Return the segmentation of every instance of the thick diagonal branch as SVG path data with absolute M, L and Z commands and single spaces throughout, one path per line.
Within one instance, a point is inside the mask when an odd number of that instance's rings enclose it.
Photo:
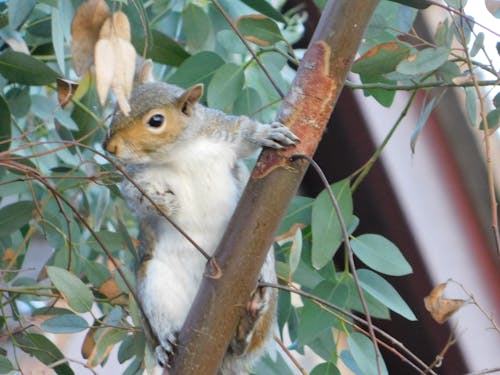
M 301 138 L 301 142 L 296 148 L 280 152 L 265 150 L 259 159 L 228 228 L 215 254 L 217 260 L 223 271 L 223 276 L 219 279 L 204 278 L 202 285 L 179 337 L 178 351 L 171 373 L 177 375 L 216 374 L 239 319 L 240 314 L 257 282 L 259 273 L 278 226 L 306 171 L 307 163 L 302 160 L 290 161 L 290 156 L 297 153 L 313 156 L 340 92 L 364 32 L 378 0 L 330 0 L 325 9 L 293 83 L 283 102 L 278 119 L 289 127 Z

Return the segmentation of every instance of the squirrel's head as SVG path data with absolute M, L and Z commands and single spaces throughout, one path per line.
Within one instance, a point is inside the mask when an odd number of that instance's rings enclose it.
M 161 82 L 149 82 L 137 86 L 132 92 L 130 100 L 130 116 L 125 116 L 119 108 L 115 109 L 109 131 L 103 146 L 107 151 L 119 158 L 132 163 L 153 160 L 157 152 L 176 141 L 185 128 L 188 117 L 192 115 L 193 108 L 203 94 L 203 84 L 198 84 L 186 90 L 179 87 Z

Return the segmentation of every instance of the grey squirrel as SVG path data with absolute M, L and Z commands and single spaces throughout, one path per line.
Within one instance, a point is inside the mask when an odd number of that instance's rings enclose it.
M 281 123 L 262 124 L 245 116 L 232 116 L 197 103 L 203 94 L 203 85 L 199 84 L 185 90 L 179 87 L 161 82 L 147 82 L 139 85 L 131 92 L 129 117 L 116 108 L 104 148 L 125 163 L 127 173 L 162 210 L 199 245 L 211 255 L 216 250 L 249 175 L 241 161 L 262 146 L 283 149 L 296 143 L 299 139 Z M 137 217 L 140 227 L 139 241 L 140 262 L 137 272 L 137 295 L 144 310 L 146 329 L 159 364 L 168 367 L 175 351 L 176 337 L 186 318 L 202 279 L 206 260 L 157 210 L 126 178 L 122 184 L 122 195 Z M 270 344 L 276 326 L 275 313 L 278 293 L 273 288 L 259 288 L 251 296 L 221 366 L 220 374 L 244 374 Z M 276 282 L 274 255 L 270 250 L 259 278 L 266 282 Z

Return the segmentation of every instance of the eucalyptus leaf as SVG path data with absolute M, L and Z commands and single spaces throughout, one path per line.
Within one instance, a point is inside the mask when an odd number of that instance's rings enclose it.
M 151 33 L 152 39 L 147 52 L 147 57 L 152 59 L 154 61 L 166 65 L 177 66 L 181 65 L 183 61 L 187 59 L 190 55 L 179 43 L 169 36 L 154 28 Z M 144 47 L 144 38 L 138 38 L 133 36 L 133 43 L 138 51 L 142 51 Z
M 364 234 L 350 241 L 354 254 L 369 267 L 377 271 L 388 275 L 399 276 L 406 275 L 412 272 L 412 268 L 400 251 L 393 243 L 384 237 L 376 234 Z
M 472 46 L 470 50 L 470 55 L 471 57 L 475 57 L 480 50 L 484 47 L 484 41 L 485 35 L 483 32 L 479 32 L 476 37 Z
M 465 7 L 467 3 L 467 0 L 445 0 L 446 3 L 451 7 L 457 9 L 461 9 Z
M 304 345 L 318 337 L 321 333 L 334 327 L 340 327 L 340 322 L 339 318 L 323 309 L 314 301 L 304 298 L 304 306 L 302 310 L 300 322 L 298 329 L 298 341 L 300 345 Z M 311 294 L 339 306 L 345 306 L 348 296 L 348 290 L 346 286 L 339 283 L 335 284 L 328 281 L 324 281 L 312 290 Z
M 3 96 L 0 96 L 0 152 L 8 150 L 10 146 L 11 140 L 11 114 L 8 103 Z
M 182 87 L 187 88 L 197 83 L 203 83 L 206 89 L 211 79 L 217 70 L 224 64 L 224 60 L 216 53 L 209 51 L 203 51 L 191 56 L 185 60 L 183 62 L 176 71 L 169 79 L 170 83 L 178 85 Z
M 9 25 L 11 29 L 15 30 L 19 28 L 27 19 L 32 11 L 36 3 L 36 0 L 8 0 L 8 7 Z
M 284 40 L 284 39 L 279 28 L 274 21 L 265 16 L 257 15 L 250 15 L 246 16 L 243 16 L 238 19 L 236 23 L 239 30 L 247 40 L 261 46 L 269 46 Z
M 427 48 L 417 52 L 409 56 L 398 64 L 396 68 L 397 72 L 413 76 L 425 74 L 434 71 L 444 64 L 448 59 L 451 50 L 447 47 L 439 47 L 435 48 Z
M 183 31 L 189 47 L 195 50 L 199 49 L 203 46 L 207 39 L 212 33 L 211 21 L 209 15 L 205 12 L 203 8 L 193 3 L 188 3 L 183 10 L 182 17 Z
M 352 72 L 367 76 L 375 76 L 391 72 L 396 68 L 397 64 L 409 55 L 411 47 L 405 43 L 391 41 L 393 42 L 388 42 L 382 43 L 373 47 L 354 62 L 352 68 Z
M 292 200 L 285 215 L 282 220 L 280 227 L 277 233 L 280 235 L 287 232 L 291 229 L 294 224 L 298 224 L 309 225 L 311 222 L 311 215 L 313 203 L 314 200 L 310 197 L 300 196 L 296 195 Z
M 418 138 L 430 115 L 436 104 L 436 96 L 428 102 L 424 108 L 412 133 L 410 144 L 411 149 L 413 154 L 415 153 L 415 149 Z
M 54 343 L 43 335 L 34 333 L 19 333 L 15 335 L 16 341 L 20 349 L 21 349 L 28 354 L 33 356 L 46 365 L 51 365 L 62 360 L 65 358 L 63 354 Z M 65 362 L 64 362 L 54 367 L 53 370 L 59 375 L 73 375 L 74 373 L 70 366 Z
M 473 127 L 477 125 L 477 120 L 478 116 L 477 111 L 477 103 L 478 103 L 476 91 L 474 87 L 464 87 L 466 103 L 466 113 L 470 123 Z
M 67 314 L 63 315 L 59 315 L 52 318 L 46 320 L 42 322 L 41 327 L 44 331 L 57 334 L 66 333 L 73 333 L 80 332 L 90 327 L 89 326 L 86 320 L 79 316 L 75 314 Z
M 264 0 L 239 0 L 255 10 L 279 22 L 286 23 L 286 20 L 281 13 L 272 6 L 268 1 Z
M 233 114 L 238 115 L 247 115 L 253 117 L 262 106 L 262 102 L 259 93 L 255 89 L 247 87 L 243 89 L 238 97 L 235 102 L 233 108 Z
M 343 240 L 343 235 L 337 215 L 330 197 L 325 188 L 314 201 L 312 211 L 312 234 L 313 238 L 312 255 L 312 260 L 313 266 L 317 269 L 321 268 L 331 261 L 333 257 Z M 335 197 L 338 202 L 346 227 L 350 226 L 353 219 L 353 205 L 348 178 L 331 185 Z
M 46 85 L 55 82 L 58 75 L 57 73 L 42 62 L 29 55 L 19 52 L 10 50 L 0 55 L 0 74 L 10 81 L 12 82 L 29 85 Z
M 94 300 L 94 298 L 91 292 L 83 282 L 77 277 L 75 275 L 64 269 L 52 266 L 48 266 L 47 269 L 48 276 L 54 285 L 66 299 L 70 307 L 77 312 L 82 313 L 90 311 Z
M 3 355 L 0 355 L 0 374 L 7 374 L 14 370 L 14 368 L 12 364 L 9 360 L 8 358 Z
M 320 364 L 313 369 L 310 373 L 310 375 L 341 375 L 340 371 L 334 363 L 326 362 L 321 364 Z
M 62 16 L 60 10 L 56 8 L 52 8 L 51 21 L 52 41 L 56 58 L 57 63 L 61 72 L 64 74 L 65 70 L 65 60 L 64 37 L 64 33 L 62 20 Z
M 357 272 L 360 283 L 363 289 L 372 296 L 377 299 L 390 309 L 409 320 L 416 320 L 416 317 L 409 307 L 392 285 L 380 276 L 372 271 L 365 269 L 359 269 Z
M 355 332 L 348 336 L 347 341 L 353 358 L 357 365 L 364 375 L 379 375 L 377 368 L 374 345 L 370 339 L 363 334 Z M 382 357 L 379 357 L 381 366 L 381 375 L 387 375 L 388 373 L 387 368 Z
M 17 230 L 28 223 L 33 217 L 33 212 L 35 209 L 35 205 L 33 201 L 17 201 L 19 202 L 12 203 L 1 208 L 0 209 L 0 237 L 8 235 Z
M 207 102 L 209 107 L 224 110 L 231 106 L 239 95 L 243 87 L 245 79 L 242 67 L 233 63 L 226 63 L 217 70 L 209 84 L 207 92 Z
M 488 113 L 486 117 L 488 126 L 487 127 L 490 131 L 495 130 L 499 127 L 500 123 L 500 108 L 496 108 L 488 112 Z M 483 121 L 481 121 L 480 126 L 480 130 L 484 130 L 485 126 Z

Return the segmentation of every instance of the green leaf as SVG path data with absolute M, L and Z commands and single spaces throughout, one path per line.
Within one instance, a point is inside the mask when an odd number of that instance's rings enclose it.
M 273 19 L 278 22 L 286 23 L 286 21 L 282 14 L 271 5 L 268 1 L 264 0 L 239 0 L 244 3 L 250 7 L 268 17 Z
M 28 354 L 36 357 L 40 361 L 46 365 L 50 365 L 54 363 L 62 360 L 65 358 L 62 352 L 47 338 L 41 334 L 29 333 L 25 334 L 21 333 L 19 334 L 15 334 L 15 338 L 21 349 Z M 54 367 L 55 372 L 59 375 L 74 375 L 73 371 L 67 363 L 63 363 Z
M 450 53 L 450 48 L 444 47 L 438 47 L 436 48 L 427 48 L 409 56 L 398 64 L 396 68 L 396 71 L 403 74 L 412 75 L 419 75 L 431 72 L 437 69 L 447 61 Z
M 377 299 L 390 309 L 409 320 L 416 320 L 416 317 L 409 307 L 392 285 L 380 276 L 372 271 L 365 269 L 359 269 L 357 272 L 360 283 L 363 289 L 372 296 Z
M 9 0 L 8 4 L 8 8 L 9 26 L 12 30 L 17 30 L 27 19 L 31 13 L 36 3 L 36 0 L 24 0 L 20 1 L 16 0 Z
M 29 55 L 19 52 L 10 50 L 0 55 L 0 74 L 2 75 L 8 80 L 12 82 L 29 85 L 46 85 L 55 82 L 59 74 L 40 61 Z
M 464 87 L 465 94 L 466 100 L 466 110 L 467 116 L 472 126 L 476 126 L 477 122 L 477 101 L 478 103 L 476 91 L 474 87 Z
M 421 131 L 426 123 L 430 115 L 436 104 L 436 97 L 435 97 L 428 103 L 427 103 L 423 110 L 413 131 L 410 142 L 410 146 L 413 154 L 415 153 L 415 149 L 417 141 Z
M 11 115 L 9 107 L 7 102 L 3 96 L 0 96 L 0 152 L 8 150 L 10 146 L 11 132 Z
M 498 92 L 495 96 L 492 102 L 493 102 L 493 104 L 495 108 L 499 108 L 500 106 L 500 92 Z
M 361 333 L 355 332 L 348 336 L 347 341 L 353 358 L 364 375 L 378 375 L 374 345 L 371 340 Z M 387 368 L 382 357 L 380 357 L 381 373 L 384 375 L 388 374 Z
M 35 208 L 33 201 L 19 201 L 0 208 L 0 237 L 8 235 L 25 225 L 33 218 L 33 211 Z
M 487 117 L 488 129 L 491 130 L 495 130 L 499 127 L 500 123 L 500 108 L 495 108 L 495 109 L 489 112 L 486 117 Z M 484 130 L 485 126 L 482 120 L 480 124 L 480 130 Z
M 311 222 L 311 214 L 313 202 L 314 200 L 309 197 L 299 196 L 295 196 L 292 201 L 288 208 L 287 212 L 281 222 L 280 227 L 277 234 L 280 235 L 287 232 L 291 229 L 294 224 L 300 224 L 309 225 Z
M 436 28 L 436 31 L 433 38 L 436 45 L 446 47 L 450 47 L 453 39 L 453 32 L 449 25 L 449 21 L 450 20 L 446 19 L 442 22 L 440 22 Z
M 300 324 L 298 328 L 298 335 L 297 339 L 300 345 L 304 345 L 318 337 L 321 333 L 334 327 L 340 327 L 340 319 L 321 308 L 318 304 L 311 300 L 304 298 L 304 306 L 301 313 Z M 348 296 L 348 289 L 345 285 L 338 283 L 337 284 L 327 281 L 322 281 L 318 286 L 314 288 L 311 294 L 339 306 L 345 306 Z
M 297 229 L 294 236 L 292 245 L 290 251 L 289 264 L 291 273 L 295 272 L 297 268 L 301 258 L 303 240 L 302 237 L 302 231 L 299 229 Z
M 74 333 L 82 331 L 89 328 L 87 321 L 79 316 L 74 314 L 64 314 L 66 315 L 61 315 L 48 319 L 41 324 L 42 329 L 48 332 L 59 334 L 62 333 Z
M 483 32 L 479 32 L 476 37 L 472 46 L 470 50 L 470 56 L 472 57 L 476 56 L 478 52 L 482 49 L 484 45 L 484 41 L 485 35 Z
M 152 59 L 154 61 L 166 65 L 177 66 L 181 65 L 183 61 L 187 59 L 190 55 L 179 43 L 167 35 L 155 29 L 152 32 L 151 43 L 147 52 L 147 57 Z M 142 51 L 144 47 L 144 37 L 136 37 L 132 39 L 137 51 Z
M 284 39 L 279 28 L 276 23 L 267 17 L 260 15 L 249 15 L 240 17 L 236 22 L 238 28 L 245 38 L 245 39 L 258 45 L 264 47 L 272 45 Z
M 118 342 L 122 341 L 126 333 L 123 329 L 111 328 L 104 328 L 102 332 L 96 339 L 96 355 L 89 359 L 90 366 L 94 367 L 102 363 L 108 356 L 110 352 L 113 348 Z
M 52 41 L 57 63 L 61 72 L 64 74 L 65 70 L 65 61 L 64 38 L 64 33 L 62 19 L 61 11 L 56 8 L 52 8 L 51 21 L 51 31 Z
M 0 355 L 0 374 L 7 374 L 14 370 L 14 369 L 9 359 L 2 355 Z
M 217 70 L 209 84 L 207 92 L 207 102 L 209 107 L 224 110 L 231 106 L 234 102 L 243 88 L 245 77 L 244 78 L 243 68 L 233 63 L 226 63 Z M 225 93 L 222 96 L 221 93 Z
M 124 242 L 120 233 L 103 230 L 96 232 L 97 236 L 106 247 L 111 252 L 123 249 L 124 245 Z M 97 251 L 102 251 L 101 245 L 100 245 L 93 235 L 87 242 L 87 244 Z
M 370 314 L 373 318 L 386 319 L 390 319 L 390 312 L 388 308 L 378 300 L 367 293 L 364 293 L 365 300 L 368 310 Z M 349 298 L 347 302 L 346 307 L 354 310 L 364 314 L 364 311 L 358 291 L 352 276 L 351 276 L 345 280 L 345 284 L 349 287 Z
M 331 200 L 325 188 L 314 201 L 312 211 L 312 236 L 313 240 L 312 249 L 312 264 L 317 269 L 321 268 L 331 261 L 338 248 L 343 240 L 343 236 L 339 221 Z M 353 205 L 352 198 L 349 186 L 349 180 L 345 179 L 330 186 L 338 202 L 346 227 L 350 226 L 353 219 Z
M 213 32 L 210 18 L 203 8 L 192 3 L 189 3 L 182 12 L 182 19 L 183 31 L 189 47 L 195 50 L 199 50 L 204 44 L 208 38 Z
M 186 88 L 190 87 L 197 83 L 203 83 L 206 89 L 211 79 L 217 70 L 224 64 L 224 60 L 216 53 L 208 51 L 202 51 L 186 59 L 179 67 L 174 74 L 170 77 L 169 82 L 176 85 Z
M 382 105 L 389 108 L 392 104 L 397 91 L 393 90 L 387 90 L 380 88 L 372 88 L 370 89 L 364 89 L 363 91 L 365 96 L 372 96 L 378 102 Z M 395 85 L 396 82 L 388 79 L 383 76 L 367 76 L 361 75 L 360 78 L 362 83 L 365 84 L 374 83 L 391 84 Z
M 334 363 L 326 362 L 320 364 L 313 369 L 310 373 L 310 375 L 341 375 L 341 374 L 337 367 Z
M 406 275 L 412 272 L 412 268 L 400 251 L 393 243 L 384 237 L 376 234 L 364 234 L 350 241 L 354 254 L 369 267 L 377 271 L 388 275 L 399 276 Z
M 233 114 L 238 115 L 254 115 L 258 110 L 262 108 L 262 102 L 258 91 L 253 88 L 247 88 L 249 87 L 243 89 L 234 104 L 233 110 Z
M 410 46 L 404 43 L 391 41 L 393 42 L 388 42 L 382 43 L 373 47 L 354 62 L 352 68 L 352 72 L 367 76 L 372 76 L 379 75 L 391 72 L 396 68 L 397 64 L 409 55 L 411 48 Z
M 78 313 L 83 313 L 91 310 L 94 299 L 92 293 L 78 277 L 66 270 L 61 268 L 51 266 L 47 266 L 47 272 L 50 279 L 54 285 L 61 293 L 67 301 L 70 307 Z

